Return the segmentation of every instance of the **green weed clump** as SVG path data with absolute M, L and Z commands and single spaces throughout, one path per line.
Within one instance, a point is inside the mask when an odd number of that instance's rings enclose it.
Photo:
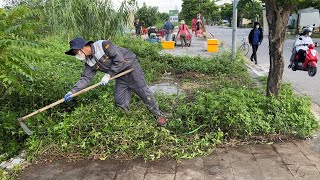
M 264 90 L 258 89 L 249 77 L 242 60 L 231 62 L 228 54 L 221 54 L 212 58 L 188 57 L 176 57 L 159 53 L 160 46 L 127 37 L 117 37 L 113 40 L 116 45 L 127 47 L 137 54 L 137 58 L 144 70 L 145 76 L 149 84 L 156 81 L 166 72 L 170 72 L 174 75 L 180 75 L 180 83 L 198 84 L 192 88 L 188 87 L 188 92 L 181 96 L 155 95 L 160 107 L 165 112 L 172 115 L 166 128 L 156 127 L 155 121 L 143 103 L 137 96 L 133 95 L 130 112 L 123 112 L 114 106 L 113 93 L 113 82 L 104 87 L 99 87 L 76 98 L 72 102 L 62 104 L 54 108 L 30 118 L 28 124 L 34 131 L 34 136 L 27 137 L 17 123 L 16 119 L 57 100 L 62 98 L 79 78 L 82 71 L 82 64 L 75 59 L 67 56 L 62 53 L 69 48 L 66 42 L 53 37 L 43 40 L 46 44 L 46 48 L 32 49 L 25 49 L 29 52 L 35 53 L 43 60 L 31 64 L 35 75 L 32 80 L 26 80 L 23 85 L 28 92 L 24 97 L 13 94 L 0 102 L 2 108 L 0 112 L 2 118 L 0 132 L 0 153 L 8 152 L 13 154 L 22 148 L 28 149 L 29 158 L 33 158 L 44 152 L 70 155 L 98 157 L 102 159 L 109 157 L 142 157 L 153 160 L 163 157 L 182 158 L 191 158 L 208 154 L 226 138 L 237 138 L 246 139 L 254 135 L 282 134 L 297 137 L 304 137 L 311 136 L 318 127 L 318 122 L 310 111 L 310 101 L 306 98 L 293 95 L 290 85 L 283 85 L 281 94 L 278 98 L 272 97 L 265 97 Z M 104 73 L 98 73 L 93 83 L 98 82 Z
M 249 138 L 253 135 L 282 134 L 298 137 L 303 137 L 310 136 L 319 126 L 318 122 L 310 110 L 310 99 L 303 97 L 298 97 L 292 93 L 291 87 L 288 85 L 283 85 L 282 93 L 278 98 L 274 97 L 267 97 L 257 90 L 240 87 L 236 88 L 231 87 L 222 89 L 218 91 L 201 92 L 196 96 L 195 100 L 178 107 L 177 111 L 177 115 L 183 119 L 185 119 L 187 127 L 190 126 L 190 130 L 200 125 L 204 125 L 203 132 L 220 130 L 224 133 L 225 137 L 236 138 Z
M 21 171 L 21 167 L 18 165 L 17 165 L 12 168 L 14 169 L 12 169 L 8 171 L 9 170 L 4 170 L 0 169 L 0 179 L 3 180 L 12 180 L 16 179 Z

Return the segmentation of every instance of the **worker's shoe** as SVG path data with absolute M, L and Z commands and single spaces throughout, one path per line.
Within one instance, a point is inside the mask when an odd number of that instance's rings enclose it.
M 164 117 L 158 117 L 157 120 L 157 125 L 161 127 L 165 126 L 167 123 L 167 119 Z

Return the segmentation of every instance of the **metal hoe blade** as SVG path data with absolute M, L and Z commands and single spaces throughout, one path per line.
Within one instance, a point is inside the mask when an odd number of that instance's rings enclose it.
M 32 135 L 33 133 L 27 126 L 24 122 L 22 118 L 20 118 L 19 121 L 20 126 L 22 127 L 25 132 L 29 135 Z

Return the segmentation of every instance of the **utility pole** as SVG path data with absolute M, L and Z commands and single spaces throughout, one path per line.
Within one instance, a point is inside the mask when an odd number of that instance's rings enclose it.
M 232 60 L 235 60 L 236 54 L 236 40 L 237 24 L 237 5 L 238 1 L 237 0 L 233 0 L 233 19 L 232 34 Z

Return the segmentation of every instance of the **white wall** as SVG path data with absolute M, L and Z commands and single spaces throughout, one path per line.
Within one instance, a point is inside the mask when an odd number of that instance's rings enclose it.
M 320 16 L 319 12 L 311 12 L 309 13 L 301 13 L 300 22 L 299 26 L 301 27 L 309 25 L 309 26 L 313 26 L 314 23 L 315 25 L 315 27 L 318 28 L 320 27 Z

